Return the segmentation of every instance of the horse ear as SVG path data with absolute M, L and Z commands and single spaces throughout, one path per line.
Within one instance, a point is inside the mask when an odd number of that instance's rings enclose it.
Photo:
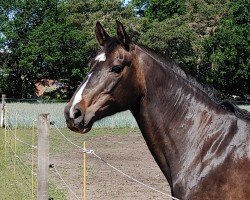
M 131 41 L 128 35 L 125 30 L 125 29 L 123 25 L 120 21 L 116 20 L 117 28 L 117 36 L 118 38 L 122 43 L 124 45 L 125 49 L 129 51 L 129 46 L 131 42 Z
M 97 40 L 101 46 L 105 46 L 104 45 L 110 37 L 106 32 L 102 26 L 99 21 L 97 21 L 95 29 L 95 33 Z

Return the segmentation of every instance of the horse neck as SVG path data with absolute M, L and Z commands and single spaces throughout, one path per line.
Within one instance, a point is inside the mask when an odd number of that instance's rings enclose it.
M 179 68 L 179 74 L 173 70 L 173 66 L 163 66 L 163 63 L 151 56 L 146 52 L 141 51 L 138 55 L 138 65 L 141 69 L 140 76 L 143 76 L 144 87 L 142 90 L 142 97 L 138 103 L 137 107 L 133 108 L 132 112 L 136 119 L 147 144 L 152 154 L 171 185 L 173 181 L 173 177 L 177 174 L 179 169 L 176 165 L 178 163 L 179 168 L 182 167 L 180 162 L 182 154 L 190 154 L 189 150 L 191 145 L 196 142 L 198 143 L 202 141 L 203 137 L 202 132 L 199 136 L 191 135 L 190 137 L 190 129 L 195 129 L 195 120 L 209 120 L 214 113 L 217 112 L 218 107 L 206 94 L 196 87 L 186 81 L 183 73 Z M 166 65 L 175 65 L 170 60 Z

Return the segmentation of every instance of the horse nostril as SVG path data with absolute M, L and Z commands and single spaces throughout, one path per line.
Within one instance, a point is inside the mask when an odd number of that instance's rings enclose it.
M 73 118 L 76 119 L 80 117 L 81 117 L 82 113 L 81 110 L 76 108 L 74 113 Z

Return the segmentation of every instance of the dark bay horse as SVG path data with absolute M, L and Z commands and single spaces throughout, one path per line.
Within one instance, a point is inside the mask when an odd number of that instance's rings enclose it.
M 144 137 L 149 149 L 168 181 L 172 191 L 172 195 L 180 199 L 198 200 L 203 199 L 250 199 L 250 114 L 227 101 L 220 101 L 212 91 L 188 75 L 169 58 L 163 58 L 144 46 L 133 43 L 130 39 L 121 23 L 117 21 L 117 37 L 110 37 L 98 21 L 95 30 L 96 37 L 102 48 L 90 64 L 90 69 L 86 78 L 75 93 L 65 109 L 65 116 L 67 125 L 71 130 L 82 133 L 89 132 L 94 122 L 104 117 L 126 110 L 130 110 L 135 118 Z

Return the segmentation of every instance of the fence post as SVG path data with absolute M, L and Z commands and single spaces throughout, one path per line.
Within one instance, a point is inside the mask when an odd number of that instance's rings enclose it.
M 7 158 L 7 141 L 8 143 L 7 138 L 7 134 L 8 136 L 7 131 L 7 117 L 6 104 L 4 107 L 4 123 L 3 121 L 4 126 L 5 140 L 5 162 Z
M 38 118 L 38 173 L 37 175 L 38 183 L 37 200 L 48 200 L 48 183 L 49 163 L 49 119 L 49 114 L 40 114 Z
M 84 152 L 83 155 L 83 200 L 86 200 L 86 152 Z M 86 142 L 84 141 L 83 145 L 83 149 L 86 150 Z
M 4 123 L 5 113 L 6 99 L 6 95 L 4 94 L 2 94 L 2 99 L 1 114 L 0 123 L 0 127 L 4 127 Z
M 13 170 L 14 174 L 14 178 L 16 178 L 16 163 L 17 151 L 17 147 L 16 143 L 17 139 L 17 112 L 16 115 L 16 123 L 15 121 L 16 125 L 15 123 L 14 136 L 14 165 Z
M 35 137 L 35 122 L 33 119 L 32 126 L 32 148 L 31 163 L 32 161 L 31 168 L 32 168 L 31 175 L 31 200 L 32 200 L 36 199 L 34 197 L 34 153 Z

